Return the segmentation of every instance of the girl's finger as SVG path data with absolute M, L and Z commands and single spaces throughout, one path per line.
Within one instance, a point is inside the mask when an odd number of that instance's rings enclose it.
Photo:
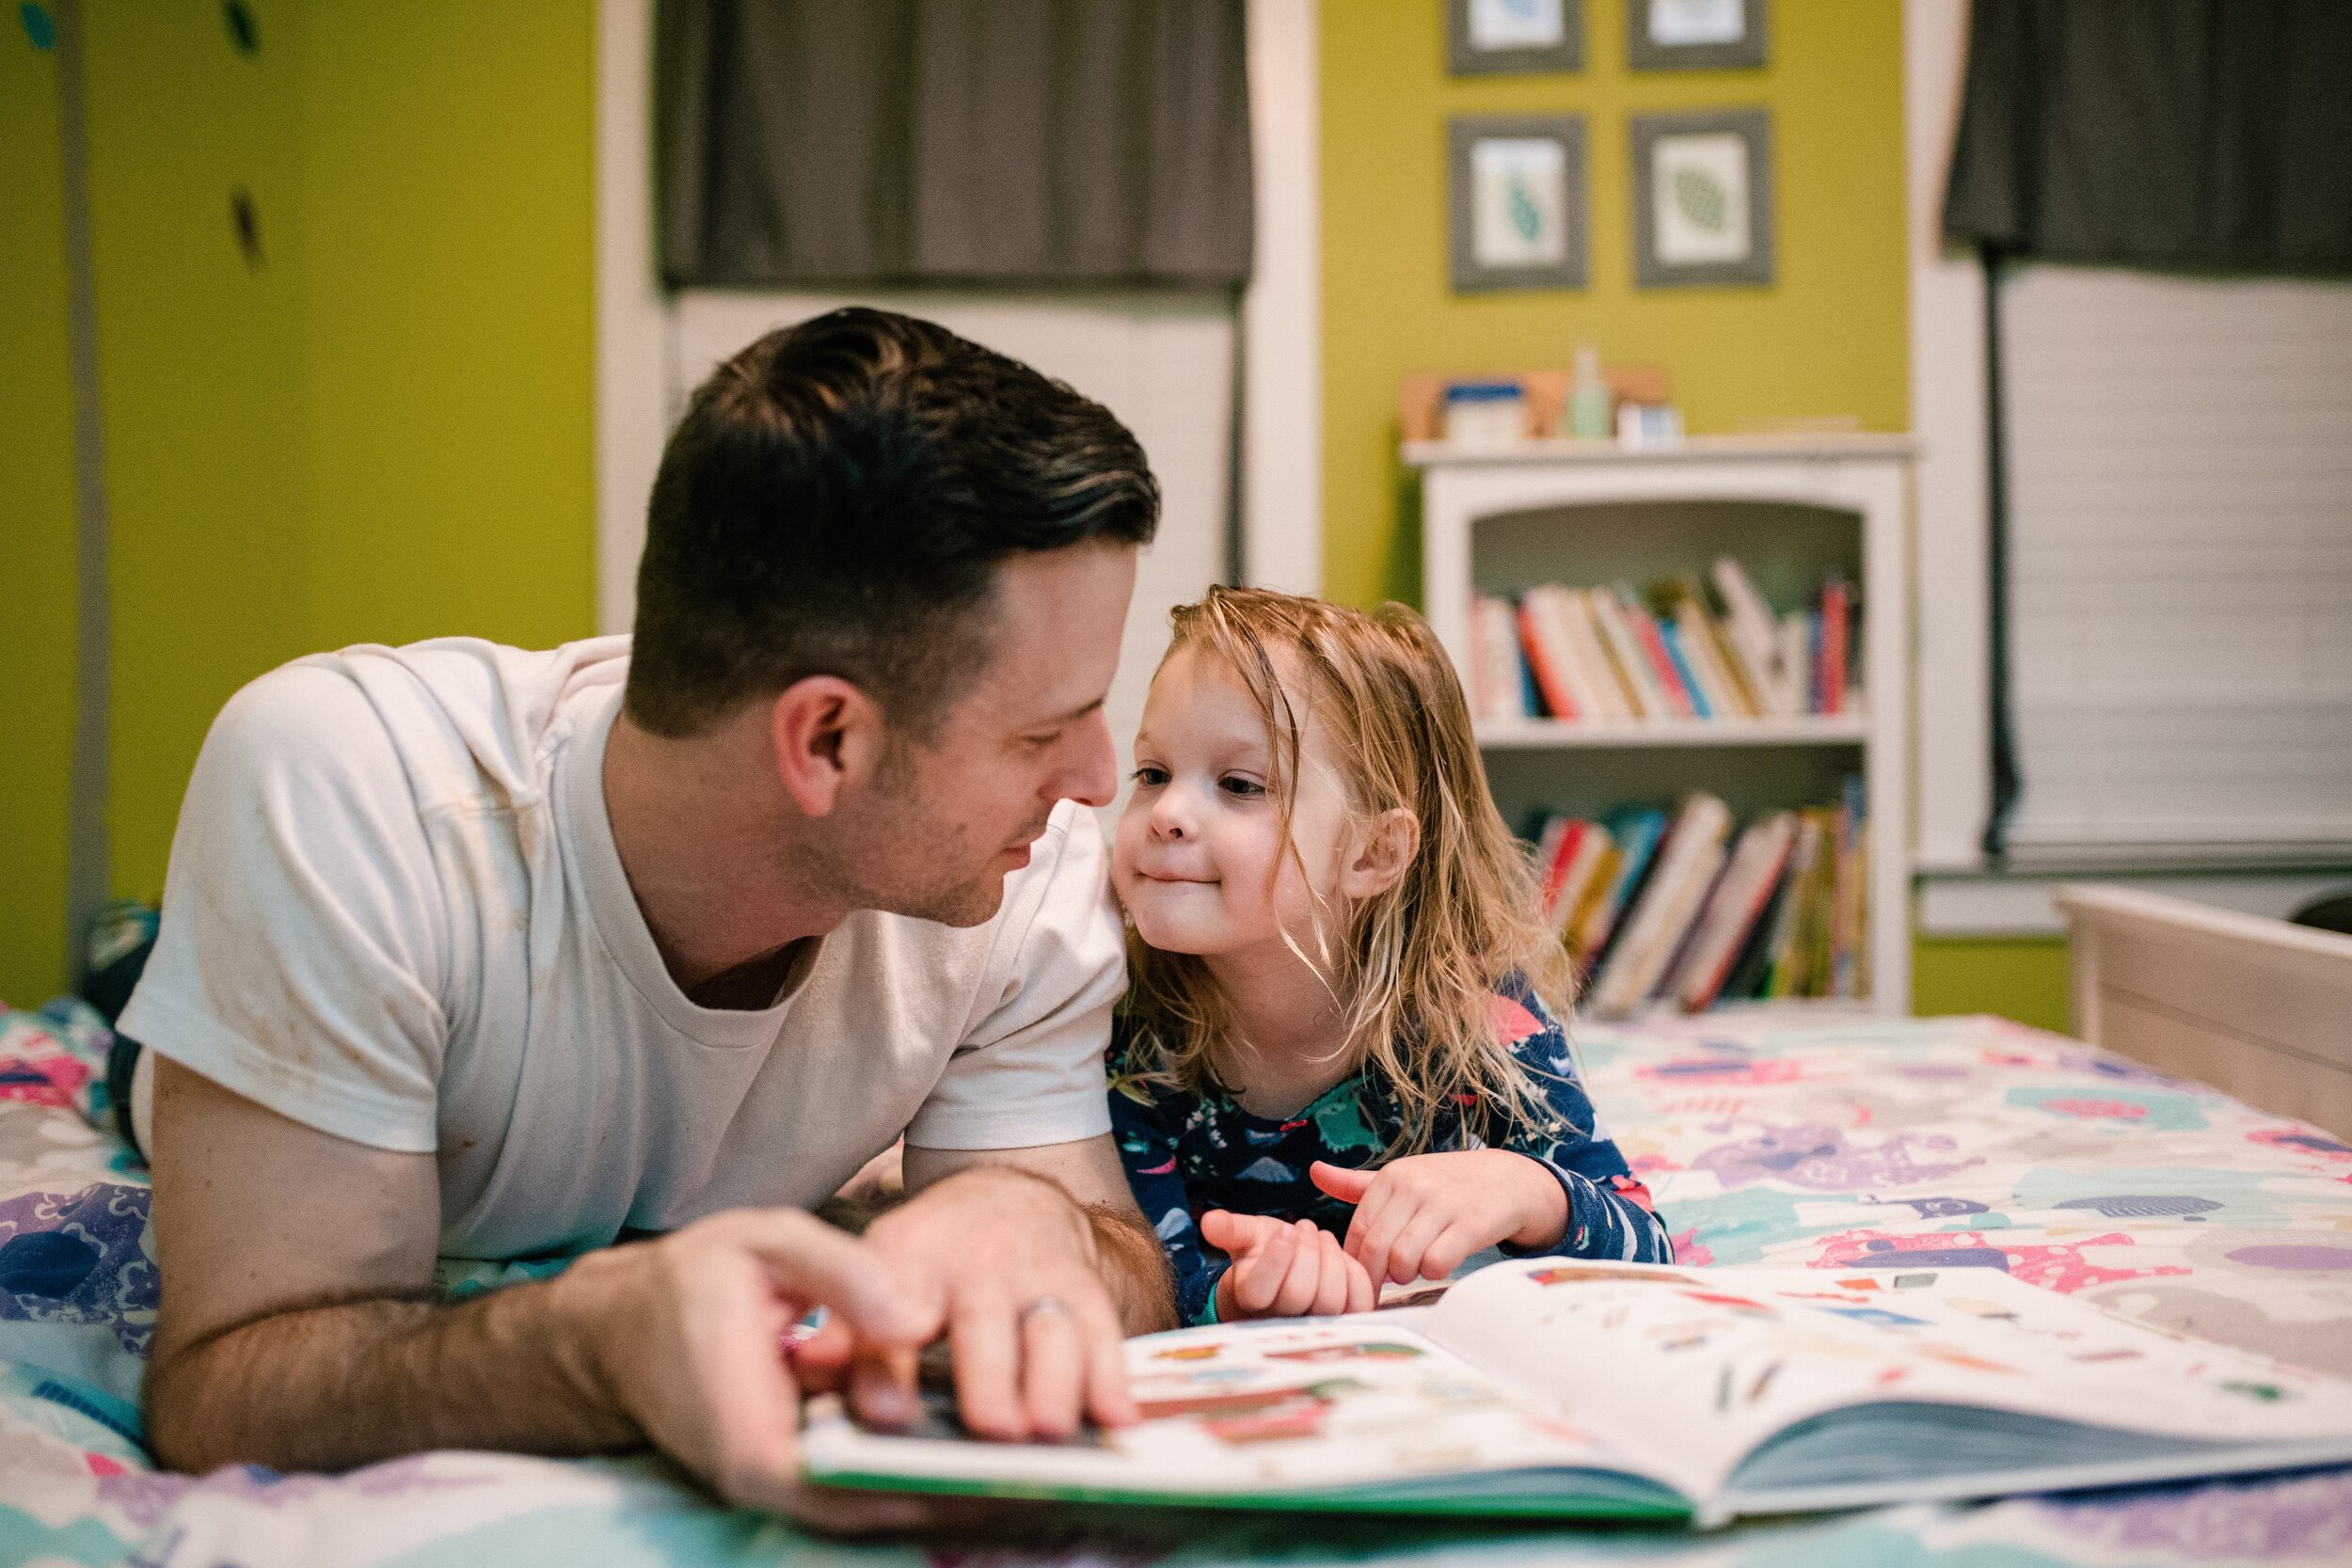
M 1434 1279 L 1448 1277 L 1473 1253 L 1493 1243 L 1493 1238 L 1469 1227 L 1460 1220 L 1448 1225 L 1430 1244 L 1421 1259 L 1421 1272 L 1425 1278 Z
M 1347 1281 L 1346 1304 L 1342 1310 L 1348 1312 L 1369 1311 L 1377 1305 L 1377 1289 L 1360 1263 L 1343 1253 Z
M 1295 1246 L 1294 1232 L 1286 1225 L 1251 1246 L 1234 1265 L 1236 1278 L 1233 1293 L 1236 1304 L 1248 1315 L 1263 1315 L 1274 1302 L 1291 1264 Z
M 1321 1231 L 1310 1221 L 1301 1219 L 1294 1224 L 1292 1260 L 1272 1309 L 1274 1315 L 1297 1316 L 1309 1312 L 1314 1302 L 1320 1278 Z
M 1423 1262 L 1426 1252 L 1450 1223 L 1450 1215 L 1441 1208 L 1434 1204 L 1420 1208 L 1398 1232 L 1389 1250 L 1386 1277 L 1400 1283 L 1406 1283 L 1424 1275 Z
M 1351 1291 L 1352 1273 L 1360 1274 L 1360 1269 L 1327 1233 L 1319 1249 L 1319 1274 L 1316 1296 L 1310 1310 L 1319 1316 L 1337 1315 L 1346 1310 Z
M 1391 1275 L 1391 1262 L 1395 1240 L 1418 1210 L 1414 1196 L 1392 1187 L 1375 1189 L 1374 1198 L 1361 1207 L 1349 1233 L 1349 1252 L 1359 1260 L 1375 1285 Z

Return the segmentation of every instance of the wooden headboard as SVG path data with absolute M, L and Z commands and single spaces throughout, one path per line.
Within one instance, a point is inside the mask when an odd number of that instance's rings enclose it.
M 2072 886 L 2059 889 L 2055 900 L 2069 921 L 2072 1006 L 2075 1032 L 2085 1039 L 2165 1072 L 2208 1084 L 2263 1110 L 2309 1121 L 2341 1138 L 2352 1139 L 2352 937 L 2114 886 Z

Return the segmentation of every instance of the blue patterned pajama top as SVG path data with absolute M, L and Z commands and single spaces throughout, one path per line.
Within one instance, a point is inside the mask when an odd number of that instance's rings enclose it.
M 1189 1095 L 1136 1081 L 1133 1027 L 1121 1019 L 1109 1053 L 1111 1117 L 1130 1186 L 1170 1259 L 1184 1323 L 1215 1322 L 1215 1289 L 1231 1259 L 1201 1239 L 1197 1219 L 1212 1208 L 1292 1220 L 1304 1217 L 1343 1240 L 1355 1209 L 1315 1188 L 1307 1172 L 1314 1160 L 1355 1168 L 1374 1167 L 1400 1130 L 1403 1111 L 1392 1090 L 1370 1064 L 1287 1118 L 1251 1115 L 1222 1090 Z M 1530 990 L 1513 983 L 1490 999 L 1490 1016 L 1501 1037 L 1538 1087 L 1552 1125 L 1535 1130 L 1501 1128 L 1500 1119 L 1473 1103 L 1441 1114 L 1430 1152 L 1493 1147 L 1523 1154 L 1549 1169 L 1565 1189 L 1569 1219 L 1560 1243 L 1539 1253 L 1671 1263 L 1672 1244 L 1644 1184 L 1632 1175 L 1613 1142 L 1599 1133 L 1594 1110 L 1579 1084 L 1564 1033 Z

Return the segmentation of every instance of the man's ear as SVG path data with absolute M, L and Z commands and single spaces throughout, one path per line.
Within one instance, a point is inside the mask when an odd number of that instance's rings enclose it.
M 1409 808 L 1399 806 L 1379 814 L 1361 831 L 1341 878 L 1341 893 L 1347 898 L 1360 900 L 1389 891 L 1403 876 L 1418 851 L 1420 835 L 1418 817 Z
M 876 774 L 888 745 L 887 723 L 878 705 L 854 684 L 835 676 L 820 675 L 796 681 L 774 699 L 769 715 L 771 752 L 780 783 L 803 814 L 813 818 L 830 814 L 847 792 L 852 791 Z

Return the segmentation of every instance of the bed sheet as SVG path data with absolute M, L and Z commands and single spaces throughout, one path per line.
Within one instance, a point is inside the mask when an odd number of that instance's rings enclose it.
M 1184 1516 L 1060 1523 L 1012 1544 L 914 1546 L 822 1543 L 774 1520 L 718 1508 L 652 1458 L 571 1463 L 457 1451 L 420 1455 L 330 1478 L 237 1466 L 197 1479 L 156 1473 L 139 1446 L 135 1400 L 157 1296 L 144 1174 L 103 1126 L 104 1030 L 87 1011 L 67 1004 L 40 1013 L 0 1011 L 0 1561 L 209 1565 L 600 1562 L 719 1568 L 788 1561 L 891 1565 L 953 1561 L 1665 1562 L 1722 1568 L 1900 1564 L 2339 1563 L 2352 1560 L 2352 1471 L 1978 1505 L 1890 1509 L 1713 1532 L 1424 1529 L 1372 1521 L 1267 1525 Z M 2352 1147 L 2058 1037 L 1992 1019 L 1837 1021 L 1764 1013 L 1581 1029 L 1580 1047 L 1596 1102 L 1670 1220 L 1683 1260 L 1710 1266 L 1995 1267 L 2128 1315 L 2352 1375 Z M 512 1272 L 448 1268 L 441 1283 L 453 1295 L 497 1286 Z

